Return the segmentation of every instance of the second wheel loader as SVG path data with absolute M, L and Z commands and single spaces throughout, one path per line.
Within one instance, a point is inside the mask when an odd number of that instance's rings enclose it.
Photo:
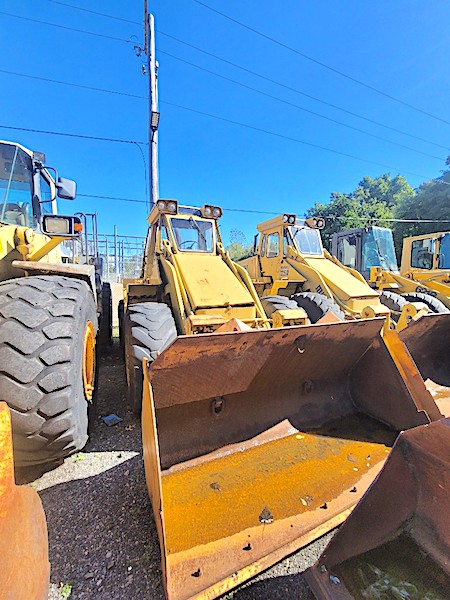
M 290 300 L 273 294 L 260 300 L 246 269 L 232 261 L 221 243 L 219 227 L 221 208 L 209 205 L 200 208 L 183 206 L 172 200 L 159 200 L 148 217 L 150 225 L 141 278 L 124 282 L 124 302 L 120 308 L 130 399 L 139 410 L 143 385 L 142 418 L 145 473 L 160 541 L 165 591 L 169 600 L 214 599 L 343 522 L 380 470 L 399 431 L 442 418 L 415 365 L 394 330 L 382 336 L 383 319 L 344 321 L 329 319 L 306 325 L 306 311 Z
M 252 256 L 241 260 L 239 264 L 246 268 L 260 295 L 271 294 L 281 294 L 296 302 L 298 306 L 305 309 L 311 322 L 315 322 L 326 313 L 333 313 L 342 320 L 358 320 L 379 316 L 385 318 L 385 331 L 395 329 L 406 344 L 424 378 L 430 378 L 440 384 L 447 385 L 450 380 L 450 350 L 448 334 L 450 323 L 450 313 L 434 314 L 421 298 L 412 297 L 404 301 L 398 311 L 390 302 L 390 297 L 373 288 L 356 269 L 345 265 L 323 248 L 319 231 L 325 224 L 323 218 L 299 219 L 293 214 L 285 214 L 262 223 L 258 227 L 260 238 L 255 244 Z

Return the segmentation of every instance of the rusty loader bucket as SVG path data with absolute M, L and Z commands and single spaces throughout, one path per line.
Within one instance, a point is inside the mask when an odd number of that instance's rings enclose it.
M 386 343 L 379 334 L 384 320 L 376 319 L 267 330 L 180 337 L 150 365 L 144 362 L 143 437 L 146 478 L 159 535 L 165 588 L 168 600 L 212 599 L 235 587 L 339 524 L 346 518 L 380 470 L 399 432 L 441 417 L 405 347 L 395 336 Z
M 15 486 L 10 417 L 6 403 L 0 401 L 0 563 L 0 598 L 19 600 L 46 600 L 48 596 L 50 566 L 48 558 L 48 542 L 46 520 L 41 502 L 36 491 L 29 487 Z
M 424 315 L 416 321 L 411 321 L 408 326 L 400 332 L 400 338 L 403 340 L 417 365 L 424 379 L 428 378 L 439 385 L 450 387 L 450 313 L 444 313 L 442 314 L 436 314 Z
M 329 544 L 316 565 L 306 572 L 306 578 L 318 600 L 382 600 L 386 599 L 433 600 L 448 600 L 450 594 L 450 418 L 401 433 L 382 471 L 343 526 Z

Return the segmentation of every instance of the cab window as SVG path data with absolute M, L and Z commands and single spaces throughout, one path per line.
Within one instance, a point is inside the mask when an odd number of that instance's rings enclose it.
M 33 170 L 32 161 L 29 155 L 16 146 L 5 144 L 0 144 L 0 221 L 8 224 L 31 227 L 33 226 L 32 209 L 33 181 Z
M 169 238 L 168 233 L 165 224 L 162 224 L 160 228 L 160 248 L 162 251 L 163 247 L 163 243 L 162 242 L 167 240 L 168 242 Z
M 279 236 L 278 231 L 277 233 L 273 233 L 268 236 L 267 249 L 267 258 L 270 258 L 275 257 L 279 255 Z
M 53 214 L 53 201 L 51 187 L 49 181 L 44 177 L 42 173 L 40 175 L 40 195 L 41 201 L 40 206 L 42 214 Z
M 283 235 L 283 256 L 287 256 L 289 246 L 293 246 L 293 244 L 288 231 L 284 228 Z
M 183 252 L 206 252 L 211 253 L 213 250 L 213 228 L 211 222 L 197 219 L 191 216 L 188 220 L 175 217 L 171 218 L 171 223 L 178 249 Z
M 344 266 L 352 268 L 356 268 L 356 236 L 352 236 L 348 238 L 339 238 L 338 243 L 338 259 Z
M 265 256 L 267 240 L 267 237 L 265 236 L 263 236 L 261 244 L 261 256 Z
M 427 269 L 433 269 L 433 258 L 434 254 L 435 240 L 431 238 L 426 239 L 412 241 L 411 258 L 411 266 L 416 268 Z

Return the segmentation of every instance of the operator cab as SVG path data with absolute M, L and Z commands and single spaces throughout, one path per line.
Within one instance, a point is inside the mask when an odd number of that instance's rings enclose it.
M 357 270 L 363 275 L 366 280 L 370 280 L 370 271 L 372 267 L 380 267 L 385 271 L 399 273 L 392 232 L 390 229 L 373 226 L 364 228 L 354 229 L 332 235 L 332 254 L 345 266 Z
M 75 182 L 65 179 L 56 177 L 56 183 L 50 174 L 48 168 L 44 168 L 45 156 L 40 153 L 33 153 L 20 145 L 12 142 L 0 141 L 0 223 L 40 230 L 43 216 L 56 214 L 56 196 L 68 199 L 75 199 Z

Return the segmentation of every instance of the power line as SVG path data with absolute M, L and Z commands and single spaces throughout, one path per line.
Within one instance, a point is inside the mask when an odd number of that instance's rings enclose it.
M 277 101 L 320 118 L 382 141 L 437 160 L 442 162 L 442 158 L 419 150 L 374 134 L 367 131 L 350 125 L 340 121 L 300 106 L 296 104 L 258 89 L 251 86 L 230 78 L 208 69 L 191 62 L 165 51 L 159 50 L 159 53 L 170 57 L 183 63 L 232 83 L 239 86 L 257 93 L 266 97 Z
M 160 34 L 223 62 L 248 73 L 311 99 L 371 123 L 412 138 L 444 149 L 448 152 L 448 147 L 431 141 L 416 135 L 411 134 L 358 114 L 306 93 L 246 68 L 180 39 L 174 36 L 157 29 L 156 31 Z M 137 25 L 141 24 L 136 21 L 132 21 L 106 13 L 95 11 L 56 0 L 47 0 L 47 1 L 77 10 L 94 14 L 100 16 Z M 42 21 L 35 21 L 45 24 L 57 27 L 64 27 L 73 31 L 94 35 L 102 36 L 102 34 L 67 27 Z M 0 13 L 19 18 L 32 20 L 28 18 L 0 11 Z M 120 38 L 114 38 L 110 38 L 129 43 L 131 41 Z M 119 92 L 110 92 L 114 94 Z
M 366 83 L 310 56 L 252 27 L 218 10 L 199 0 L 192 0 L 196 3 L 219 15 L 267 40 L 296 54 L 320 66 L 368 89 L 391 100 L 403 105 L 413 110 L 450 126 L 450 122 L 424 110 L 404 101 Z
M 202 111 L 167 101 L 160 101 L 160 103 L 166 104 L 184 110 L 212 118 L 218 120 L 242 127 L 272 136 L 302 144 L 307 146 L 312 147 L 359 161 L 394 170 L 425 179 L 428 179 L 425 175 L 407 171 L 399 168 L 356 156 L 310 142 L 254 126 Z
M 110 200 L 120 201 L 134 203 L 148 204 L 147 200 L 142 200 L 119 197 L 90 194 L 85 194 L 77 193 L 77 197 L 81 197 L 90 198 Z
M 309 94 L 298 89 L 266 76 L 245 67 L 194 45 L 174 36 L 157 29 L 159 34 L 222 62 L 247 73 L 288 90 L 330 107 L 373 124 L 420 141 L 442 148 L 448 151 L 448 147 L 404 131 L 364 116 Z
M 271 131 L 216 115 L 167 101 L 160 102 L 180 109 L 235 125 L 282 139 L 284 139 L 322 150 L 366 163 L 394 170 L 425 179 L 428 179 L 425 175 L 404 170 L 393 166 L 363 158 L 333 149 L 279 133 Z M 51 135 L 63 136 L 67 137 L 111 142 L 138 145 L 148 145 L 148 142 L 132 140 L 125 140 L 121 139 L 70 133 L 66 132 L 59 132 L 4 125 L 0 124 L 0 129 L 4 129 Z
M 0 125 L 0 129 L 4 129 L 20 131 L 24 131 L 33 133 L 37 133 L 50 135 L 63 136 L 67 137 L 85 139 L 118 143 L 138 145 L 147 145 L 148 142 L 141 141 L 125 140 L 121 139 L 87 135 L 70 133 L 66 132 L 59 132 L 44 130 L 35 129 L 22 127 L 18 127 L 5 125 Z
M 450 223 L 450 219 L 397 219 L 393 218 L 361 217 L 354 217 L 354 220 L 365 221 L 391 222 L 412 223 Z M 77 197 L 83 197 L 97 199 L 102 199 L 120 201 L 134 203 L 148 204 L 148 202 L 144 200 L 131 199 L 122 197 L 107 196 L 91 194 L 77 194 Z M 281 212 L 254 210 L 250 209 L 232 208 L 221 205 L 222 210 L 226 212 L 249 213 L 254 214 L 275 215 L 279 215 Z M 344 220 L 348 217 L 342 216 L 326 216 L 325 220 Z M 139 237 L 137 236 L 128 236 L 131 237 Z
M 100 12 L 95 11 L 81 7 L 73 5 L 57 0 L 46 0 L 49 2 L 67 7 L 78 10 L 96 15 L 105 17 L 131 24 L 142 25 L 142 23 L 136 21 L 130 20 L 116 16 Z
M 192 112 L 215 119 L 217 119 L 267 134 L 297 142 L 309 146 L 351 158 L 386 168 L 393 169 L 402 171 L 401 169 L 359 157 L 305 141 L 278 133 L 265 130 L 245 123 L 241 123 L 222 117 L 166 101 L 160 101 L 163 103 Z M 33 132 L 38 133 L 46 133 L 52 135 L 59 135 L 99 140 L 141 145 L 147 145 L 147 142 L 139 142 L 131 140 L 122 140 L 111 138 L 106 138 L 95 136 L 89 136 L 59 132 L 55 132 L 16 127 L 9 127 L 5 125 L 0 125 L 3 129 L 13 129 Z M 0 69 L 0 72 L 16 75 L 23 77 L 28 77 L 45 81 L 78 87 L 81 87 L 92 90 L 122 95 L 124 93 L 88 86 L 81 86 L 72 83 L 30 75 Z M 201 69 L 237 84 L 251 89 L 257 92 L 298 108 L 307 112 L 311 112 L 296 105 L 265 93 L 246 85 L 210 71 L 201 67 L 197 67 Z M 438 160 L 443 160 L 438 157 L 424 153 L 404 145 L 376 136 L 372 136 L 393 144 L 400 146 L 409 150 L 415 151 Z M 323 117 L 324 118 L 336 122 L 345 127 L 349 127 L 356 130 L 371 136 L 372 134 L 337 121 Z M 404 171 L 405 173 L 426 179 L 425 175 Z M 183 62 L 188 62 L 168 53 L 164 53 Z M 138 96 L 133 95 L 133 97 L 146 99 L 146 96 Z M 193 63 L 188 63 L 196 67 Z
M 274 100 L 278 101 L 318 117 L 374 138 L 431 158 L 438 160 L 442 163 L 442 158 L 416 149 L 352 126 L 302 107 L 278 97 L 267 93 L 248 85 L 227 77 L 167 52 L 160 50 L 160 53 L 210 74 Z M 112 94 L 140 99 L 148 100 L 148 96 L 127 93 L 109 89 L 101 88 L 57 80 L 49 78 L 0 69 L 0 73 L 16 76 L 63 85 L 99 92 Z
M 0 14 L 6 16 L 28 21 L 53 27 L 94 36 L 122 42 L 130 44 L 131 40 L 108 35 L 75 28 L 59 24 L 52 23 L 45 21 L 23 16 L 11 13 L 4 11 L 0 11 Z
M 69 82 L 53 79 L 40 76 L 33 75 L 11 71 L 3 69 L 0 69 L 0 73 L 26 78 L 57 84 L 73 87 L 99 92 L 112 94 L 139 99 L 143 99 L 148 100 L 148 96 L 133 94 L 104 88 L 100 88 L 96 87 Z

